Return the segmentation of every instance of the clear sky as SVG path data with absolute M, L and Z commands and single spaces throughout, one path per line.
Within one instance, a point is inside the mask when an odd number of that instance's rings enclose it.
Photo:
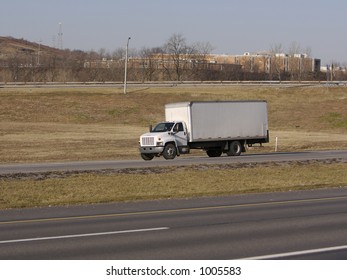
M 273 46 L 281 44 L 286 51 L 293 42 L 297 42 L 303 49 L 310 48 L 312 57 L 321 58 L 323 64 L 335 61 L 347 64 L 347 0 L 341 0 L 96 0 L 0 0 L 0 36 L 11 36 L 17 38 L 22 38 L 52 46 L 56 43 L 60 22 L 62 23 L 64 48 L 86 50 L 98 50 L 102 48 L 112 51 L 125 45 L 128 37 L 131 37 L 129 47 L 139 49 L 143 47 L 153 47 L 162 46 L 173 33 L 181 33 L 186 39 L 188 43 L 201 42 L 209 42 L 214 48 L 213 52 L 223 54 L 242 54 L 247 51 L 253 52 L 268 50 Z

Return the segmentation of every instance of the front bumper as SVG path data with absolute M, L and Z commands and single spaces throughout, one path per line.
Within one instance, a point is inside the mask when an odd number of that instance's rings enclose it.
M 164 147 L 149 146 L 147 147 L 140 147 L 139 150 L 141 154 L 161 154 L 163 152 L 164 148 Z

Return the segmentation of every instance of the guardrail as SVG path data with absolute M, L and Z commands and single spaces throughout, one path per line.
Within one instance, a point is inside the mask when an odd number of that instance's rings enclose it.
M 347 81 L 178 81 L 146 82 L 128 81 L 126 86 L 179 86 L 218 85 L 253 85 L 260 86 L 258 85 L 271 86 L 286 86 L 284 85 L 293 86 L 312 86 L 316 85 L 325 86 L 347 86 Z M 99 87 L 105 86 L 109 87 L 112 86 L 119 87 L 123 87 L 124 83 L 122 82 L 10 82 L 8 83 L 0 82 L 0 87 L 68 87 L 101 86 Z

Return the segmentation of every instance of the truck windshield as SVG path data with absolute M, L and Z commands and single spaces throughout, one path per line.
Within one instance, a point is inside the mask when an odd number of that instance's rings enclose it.
M 157 124 L 153 130 L 151 131 L 154 132 L 162 132 L 171 131 L 172 128 L 174 124 L 173 122 L 164 122 L 166 123 L 161 123 Z

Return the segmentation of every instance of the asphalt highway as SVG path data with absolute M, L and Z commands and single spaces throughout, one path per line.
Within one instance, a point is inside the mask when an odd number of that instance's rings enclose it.
M 137 160 L 102 161 L 61 162 L 51 163 L 36 163 L 14 164 L 0 164 L 0 174 L 27 173 L 32 173 L 58 171 L 85 171 L 92 170 L 115 169 L 138 168 L 160 167 L 167 166 L 184 166 L 200 164 L 219 164 L 242 163 L 259 163 L 270 162 L 293 161 L 318 160 L 339 159 L 347 159 L 347 150 L 332 150 L 330 151 L 316 151 L 300 152 L 282 153 L 250 154 L 246 153 L 237 157 L 231 157 L 223 156 L 218 158 L 200 157 L 182 156 L 173 160 L 166 160 L 162 158 L 155 158 L 151 161 L 145 161 L 141 159 Z
M 172 200 L 165 200 L 83 206 L 4 210 L 0 211 L 0 259 L 179 259 L 315 259 L 347 259 L 347 187 L 322 190 L 229 196 L 227 197 Z

